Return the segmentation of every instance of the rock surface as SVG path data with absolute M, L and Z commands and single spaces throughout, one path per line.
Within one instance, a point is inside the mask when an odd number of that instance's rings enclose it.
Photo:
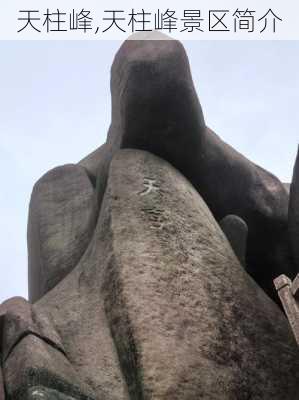
M 248 226 L 247 264 L 251 275 L 262 288 L 275 300 L 279 301 L 273 285 L 273 278 L 283 273 L 293 278 L 296 274 L 296 269 L 289 255 L 288 228 L 288 193 L 283 184 L 273 175 L 251 162 L 224 142 L 211 130 L 206 126 L 202 110 L 192 80 L 188 59 L 182 45 L 176 40 L 127 40 L 121 47 L 115 57 L 111 71 L 112 119 L 106 144 L 81 162 L 93 174 L 98 163 L 97 181 L 102 183 L 100 199 L 102 199 L 103 189 L 106 183 L 108 167 L 113 155 L 119 148 L 134 148 L 148 151 L 168 161 L 187 177 L 206 202 L 218 222 L 227 215 L 233 214 L 242 218 Z M 165 35 L 160 34 L 161 39 L 165 39 Z
M 66 165 L 50 171 L 39 180 L 35 186 L 32 195 L 30 205 L 28 228 L 29 279 L 29 299 L 33 303 L 50 290 L 74 268 L 81 258 L 89 243 L 95 226 L 97 209 L 94 188 L 83 167 L 75 165 Z
M 0 400 L 5 400 L 4 384 L 3 380 L 2 369 L 0 365 Z
M 293 177 L 291 186 L 290 191 L 289 216 L 289 229 L 291 248 L 293 257 L 298 271 L 299 271 L 299 148 L 296 160 L 293 173 Z
M 225 234 L 231 245 L 235 253 L 241 264 L 246 268 L 246 250 L 247 244 L 248 228 L 245 222 L 239 217 L 235 215 L 229 215 L 222 219 L 219 224 L 221 228 Z
M 47 388 L 41 388 L 37 386 L 38 387 L 33 387 L 27 392 L 28 400 L 78 400 L 73 397 L 67 396 L 55 390 Z
M 17 300 L 25 310 L 20 320 L 33 321 L 35 326 L 42 327 L 43 335 L 29 333 L 15 345 L 4 362 L 4 378 L 9 400 L 30 400 L 36 387 L 45 394 L 66 400 L 118 400 L 141 399 L 172 400 L 209 399 L 213 400 L 280 399 L 296 400 L 298 392 L 299 364 L 299 353 L 284 315 L 242 268 L 227 239 L 199 194 L 187 180 L 167 162 L 147 152 L 135 150 L 121 150 L 113 159 L 100 213 L 92 240 L 76 267 L 50 291 L 29 308 L 21 300 Z M 48 332 L 57 332 L 62 343 L 55 347 L 52 340 L 45 340 Z M 18 315 L 14 300 L 5 304 L 11 315 Z
M 36 314 L 47 315 L 52 322 L 56 330 L 60 333 L 67 358 L 78 373 L 81 381 L 86 383 L 92 394 L 92 399 L 99 400 L 129 400 L 127 386 L 122 373 L 116 348 L 112 336 L 106 313 L 102 289 L 104 280 L 102 266 L 104 256 L 108 251 L 110 237 L 100 215 L 95 233 L 87 250 L 75 269 L 54 288 L 41 299 L 32 306 Z M 49 378 L 47 378 L 42 382 L 44 386 L 49 386 Z M 81 386 L 80 392 L 82 396 L 86 395 L 86 390 Z M 79 383 L 75 379 L 73 384 Z M 72 381 L 66 377 L 67 382 Z M 68 391 L 62 393 L 68 395 Z
M 297 215 L 297 161 L 291 192 L 291 203 L 288 223 L 288 193 L 282 183 L 271 174 L 252 163 L 225 143 L 206 126 L 201 107 L 194 88 L 187 57 L 181 44 L 176 41 L 149 40 L 144 42 L 126 41 L 115 57 L 111 72 L 112 120 L 106 143 L 77 165 L 67 165 L 50 171 L 35 185 L 30 206 L 28 233 L 30 303 L 15 297 L 0 307 L 0 349 L 6 400 L 31 400 L 37 397 L 55 398 L 63 400 L 250 400 L 297 400 L 299 391 L 299 352 L 285 316 L 264 291 L 274 298 L 273 278 L 282 273 L 292 278 L 296 270 L 298 226 Z M 247 273 L 236 256 L 245 264 L 246 223 L 248 227 L 246 269 L 256 282 Z M 217 222 L 221 221 L 225 235 Z
M 2 360 L 4 363 L 15 347 L 25 336 L 32 335 L 38 337 L 44 341 L 51 344 L 62 352 L 64 352 L 62 342 L 59 335 L 45 315 L 39 314 L 37 317 L 31 304 L 21 297 L 14 297 L 0 305 L 0 315 L 2 320 L 1 327 L 2 334 L 1 337 L 1 352 Z
M 72 396 L 77 400 L 86 400 L 93 399 L 89 396 L 84 395 L 81 393 L 88 393 L 89 389 L 80 379 L 77 373 L 65 355 L 43 340 L 34 335 L 27 335 L 17 344 L 5 362 L 3 367 L 5 384 L 8 400 L 30 400 L 31 398 L 28 389 L 35 386 L 44 385 L 57 391 Z M 24 397 L 26 392 L 28 397 Z
M 90 204 L 94 201 L 92 185 L 96 186 L 97 200 L 100 207 L 106 185 L 109 165 L 114 154 L 119 148 L 136 148 L 149 151 L 167 160 L 186 176 L 202 196 L 218 222 L 230 213 L 242 218 L 248 226 L 247 261 L 248 271 L 256 281 L 273 299 L 278 300 L 273 284 L 273 279 L 282 273 L 293 279 L 298 271 L 290 256 L 288 234 L 288 193 L 284 186 L 276 177 L 252 163 L 225 143 L 206 126 L 201 107 L 193 84 L 187 56 L 181 44 L 174 40 L 153 40 L 141 41 L 125 41 L 116 55 L 111 71 L 112 119 L 106 144 L 81 161 L 81 171 L 74 166 L 64 167 L 48 174 L 38 183 L 33 193 L 29 224 L 29 299 L 34 302 L 55 285 L 78 263 L 90 240 L 96 218 L 97 207 Z M 48 192 L 51 178 L 55 187 L 56 198 L 50 199 L 41 192 Z M 70 208 L 61 227 L 60 211 L 67 203 Z M 62 176 L 59 182 L 54 175 L 59 172 Z M 85 170 L 92 182 L 87 181 Z M 79 196 L 84 197 L 77 202 Z
M 117 154 L 111 165 L 108 184 L 95 234 L 90 247 L 76 269 L 47 295 L 34 306 L 37 312 L 46 312 L 63 338 L 67 355 L 80 377 L 93 388 L 95 399 L 200 399 L 293 399 L 297 398 L 299 362 L 298 351 L 286 320 L 276 305 L 266 296 L 241 267 L 227 240 L 202 199 L 187 180 L 166 162 L 146 152 L 124 150 Z
M 132 398 L 179 399 L 284 399 L 295 399 L 298 395 L 298 374 L 295 365 L 299 365 L 298 351 L 285 318 L 280 311 L 257 286 L 240 266 L 227 241 L 202 199 L 189 183 L 167 163 L 147 153 L 128 151 L 122 151 L 113 159 L 103 210 L 110 225 L 111 237 L 113 241 L 106 264 L 106 278 L 103 287 L 106 299 L 106 310 Z M 132 376 L 134 368 L 136 375 Z

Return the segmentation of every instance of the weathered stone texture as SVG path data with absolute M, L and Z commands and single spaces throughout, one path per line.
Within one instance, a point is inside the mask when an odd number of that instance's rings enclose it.
M 0 400 L 4 400 L 4 385 L 7 400 L 32 400 L 43 397 L 60 400 L 297 400 L 299 391 L 299 352 L 285 316 L 269 296 L 278 301 L 272 281 L 277 275 L 285 274 L 292 278 L 299 267 L 298 239 L 299 235 L 299 160 L 295 166 L 288 217 L 288 191 L 277 178 L 248 160 L 225 143 L 206 126 L 202 110 L 194 88 L 187 56 L 181 44 L 174 40 L 125 41 L 117 53 L 111 70 L 112 119 L 106 143 L 78 164 L 59 167 L 44 175 L 34 187 L 30 205 L 28 233 L 30 303 L 20 298 L 14 298 L 0 306 Z
M 37 386 L 29 389 L 27 394 L 26 395 L 28 396 L 28 400 L 77 400 L 77 398 L 71 397 L 67 395 L 65 395 L 53 389 L 46 388 L 42 388 Z
M 134 148 L 148 151 L 168 161 L 180 171 L 193 185 L 201 195 L 218 222 L 230 213 L 242 218 L 248 226 L 247 259 L 248 270 L 257 283 L 274 299 L 279 302 L 273 283 L 275 277 L 283 273 L 294 279 L 296 270 L 289 256 L 288 229 L 288 194 L 284 186 L 275 176 L 251 162 L 223 141 L 210 129 L 206 126 L 202 109 L 194 87 L 187 56 L 181 43 L 175 40 L 127 40 L 120 48 L 115 57 L 111 71 L 112 119 L 106 143 L 81 162 L 96 177 L 102 196 L 107 177 L 108 165 L 116 151 L 121 148 Z M 158 34 L 164 39 L 166 35 Z
M 35 302 L 52 288 L 75 267 L 89 244 L 96 221 L 96 199 L 93 186 L 83 167 L 75 165 L 66 165 L 50 171 L 39 180 L 35 186 L 31 198 L 29 215 L 28 230 L 29 276 L 29 297 L 31 302 Z
M 0 366 L 0 400 L 5 400 L 4 384 L 3 379 L 2 369 Z
M 56 390 L 62 396 L 73 396 L 77 399 L 108 400 L 151 399 L 163 400 L 218 399 L 225 400 L 266 399 L 271 398 L 297 400 L 299 365 L 298 351 L 286 319 L 278 308 L 253 281 L 241 266 L 226 238 L 201 197 L 189 182 L 168 163 L 147 152 L 132 150 L 122 150 L 115 156 L 110 167 L 109 178 L 94 236 L 87 250 L 75 269 L 39 301 L 32 306 L 35 320 L 46 319 L 62 339 L 63 352 L 33 335 L 26 336 L 14 349 L 5 364 L 5 379 L 9 387 L 16 390 L 15 400 L 24 389 L 37 386 Z M 16 374 L 15 365 L 22 365 L 23 374 Z M 26 375 L 31 365 L 35 370 Z
M 34 335 L 26 335 L 13 350 L 7 359 L 4 364 L 4 376 L 8 399 L 11 400 L 30 400 L 30 397 L 25 397 L 25 392 L 29 396 L 28 388 L 40 385 L 45 387 L 53 388 L 63 393 L 65 392 L 71 396 L 74 396 L 76 400 L 88 400 L 92 397 L 82 395 L 82 387 L 84 393 L 88 393 L 88 390 L 67 358 L 60 351 Z

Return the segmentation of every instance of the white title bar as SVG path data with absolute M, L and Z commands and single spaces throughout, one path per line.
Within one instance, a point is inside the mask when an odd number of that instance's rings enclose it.
M 64 0 L 57 1 L 49 0 L 2 0 L 0 15 L 0 40 L 123 40 L 129 37 L 132 33 L 143 32 L 145 39 L 149 37 L 147 34 L 152 31 L 162 32 L 171 37 L 183 40 L 299 40 L 299 29 L 298 18 L 299 4 L 295 0 L 247 1 L 242 0 L 200 1 L 154 1 L 148 2 L 112 1 Z

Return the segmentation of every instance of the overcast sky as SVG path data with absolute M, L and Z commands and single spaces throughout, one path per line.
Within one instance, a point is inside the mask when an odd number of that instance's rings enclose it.
M 56 41 L 38 42 L 10 42 L 0 41 L 1 58 L 0 69 L 0 175 L 1 182 L 0 203 L 0 213 L 2 224 L 0 235 L 1 273 L 0 284 L 0 302 L 15 295 L 27 296 L 27 262 L 26 231 L 28 207 L 31 191 L 36 180 L 49 169 L 65 163 L 75 163 L 104 142 L 110 119 L 109 71 L 115 52 L 121 43 L 102 41 L 61 42 Z M 194 80 L 203 108 L 207 124 L 226 141 L 249 158 L 275 174 L 283 181 L 290 181 L 299 138 L 299 113 L 297 108 L 299 104 L 299 42 L 260 42 L 254 41 L 206 42 L 184 42 L 190 61 Z

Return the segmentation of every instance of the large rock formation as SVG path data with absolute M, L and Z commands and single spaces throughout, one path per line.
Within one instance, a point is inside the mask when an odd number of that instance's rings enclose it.
M 53 389 L 62 395 L 84 400 L 91 399 L 227 399 L 297 399 L 299 354 L 285 318 L 278 308 L 251 279 L 240 265 L 226 238 L 201 197 L 188 181 L 168 163 L 148 153 L 134 150 L 123 150 L 114 157 L 110 168 L 109 179 L 95 233 L 88 249 L 76 268 L 51 291 L 22 314 L 28 320 L 34 320 L 37 328 L 27 329 L 21 341 L 17 339 L 4 363 L 4 374 L 8 396 L 16 400 L 29 398 L 33 391 L 44 392 Z M 7 321 L 13 321 L 13 306 Z M 5 335 L 12 331 L 7 329 Z
M 249 161 L 226 144 L 206 126 L 200 104 L 194 89 L 187 57 L 181 43 L 170 40 L 126 41 L 115 57 L 111 73 L 112 120 L 106 143 L 77 165 L 67 165 L 50 171 L 36 184 L 31 198 L 28 231 L 30 303 L 20 298 L 13 298 L 0 306 L 0 400 L 13 400 L 55 399 L 62 400 L 215 400 L 280 399 L 297 400 L 299 391 L 299 353 L 285 316 L 268 295 L 274 298 L 272 279 L 283 272 L 292 278 L 296 270 L 297 204 L 297 166 L 292 185 L 288 235 L 288 194 L 282 183 L 272 175 Z
M 252 276 L 273 299 L 278 300 L 272 281 L 277 275 L 284 273 L 291 277 L 295 277 L 296 269 L 289 255 L 288 230 L 288 194 L 283 184 L 273 175 L 251 162 L 224 142 L 206 126 L 201 106 L 194 88 L 187 56 L 183 47 L 179 42 L 172 40 L 132 40 L 124 43 L 118 52 L 113 63 L 111 72 L 112 120 L 106 144 L 82 162 L 91 175 L 96 174 L 99 186 L 103 187 L 106 181 L 107 167 L 113 154 L 120 148 L 136 148 L 149 151 L 167 160 L 188 178 L 201 195 L 218 221 L 230 214 L 234 214 L 242 218 L 248 226 L 247 265 Z
M 296 398 L 297 378 L 294 379 L 295 369 L 291 368 L 282 381 L 282 372 L 297 363 L 295 349 L 285 319 L 277 308 L 242 269 L 214 218 L 194 188 L 168 164 L 146 153 L 125 151 L 117 154 L 112 163 L 105 202 L 103 206 L 113 239 L 112 252 L 106 262 L 106 275 L 103 287 L 106 303 L 106 310 L 124 374 L 128 383 L 131 398 L 178 399 L 220 398 L 224 399 L 273 398 L 277 399 Z M 281 358 L 277 364 L 278 353 Z M 291 352 L 286 351 L 286 344 Z M 134 368 L 136 375 L 131 375 Z
M 296 268 L 290 255 L 288 236 L 288 194 L 283 184 L 274 176 L 251 162 L 224 142 L 206 126 L 200 104 L 194 88 L 187 56 L 182 45 L 174 40 L 129 40 L 122 45 L 113 62 L 111 73 L 112 119 L 106 143 L 80 163 L 86 170 L 92 182 L 96 182 L 98 204 L 100 204 L 105 189 L 109 164 L 116 151 L 121 148 L 136 148 L 149 151 L 167 160 L 187 177 L 201 195 L 218 221 L 230 214 L 237 215 L 245 221 L 248 227 L 248 236 L 246 262 L 248 270 L 252 276 L 258 283 L 275 301 L 279 301 L 272 282 L 275 277 L 283 273 L 292 278 L 296 276 Z M 77 255 L 77 244 L 70 235 L 70 241 L 74 244 L 67 247 L 67 254 L 60 250 L 61 257 L 67 256 L 68 260 L 65 267 L 60 262 L 60 256 L 54 256 L 56 250 L 51 248 L 46 244 L 44 254 L 38 254 L 38 242 L 42 245 L 52 239 L 52 234 L 47 232 L 36 241 L 33 233 L 38 224 L 33 216 L 29 220 L 29 254 L 33 254 L 29 260 L 29 290 L 30 298 L 33 302 L 53 286 L 73 268 L 86 245 L 85 239 L 79 246 Z M 33 194 L 31 210 L 35 210 L 47 203 L 47 188 L 44 188 L 44 181 L 54 186 L 52 191 L 58 200 L 53 201 L 53 210 L 58 209 L 58 202 L 71 202 L 73 194 L 64 189 L 64 183 L 56 185 L 51 175 L 42 179 Z M 90 217 L 79 212 L 85 205 L 82 198 L 82 205 L 76 201 L 77 212 L 70 211 L 69 221 L 64 221 L 64 229 L 75 232 L 72 221 L 83 219 L 82 230 L 78 229 L 78 243 L 84 230 L 88 233 L 85 238 L 91 238 L 85 226 Z M 78 185 L 82 180 L 82 171 L 78 176 Z M 40 293 L 35 293 L 37 287 L 44 287 Z M 53 252 L 54 261 L 48 260 Z M 49 224 L 42 224 L 52 231 Z M 92 196 L 91 192 L 87 196 L 87 201 Z M 45 271 L 53 271 L 50 276 Z M 64 269 L 58 274 L 59 267 Z

